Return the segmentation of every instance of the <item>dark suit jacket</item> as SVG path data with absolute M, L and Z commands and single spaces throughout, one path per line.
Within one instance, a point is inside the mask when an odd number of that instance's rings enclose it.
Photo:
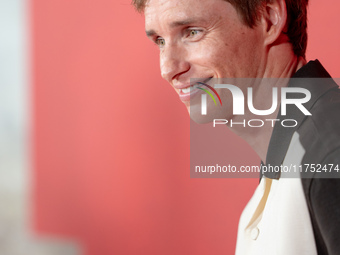
M 304 105 L 312 114 L 312 116 L 305 116 L 300 110 L 293 106 L 287 109 L 287 116 L 281 116 L 280 113 L 277 119 L 293 119 L 297 120 L 299 124 L 294 128 L 285 128 L 280 125 L 275 125 L 269 146 L 266 161 L 266 165 L 275 165 L 280 166 L 285 158 L 293 133 L 297 132 L 305 151 L 301 164 L 303 167 L 306 164 L 318 164 L 323 167 L 329 167 L 324 171 L 312 171 L 304 168 L 301 174 L 301 179 L 309 210 L 312 222 L 317 250 L 319 255 L 331 255 L 340 254 L 340 171 L 334 170 L 336 166 L 340 167 L 340 91 L 338 86 L 323 67 L 318 60 L 310 62 L 299 70 L 288 85 L 292 87 L 303 87 L 310 91 L 312 96 L 310 101 Z M 268 178 L 280 179 L 280 173 L 273 173 L 267 172 L 263 174 Z M 333 163 L 333 171 L 330 171 L 331 165 Z

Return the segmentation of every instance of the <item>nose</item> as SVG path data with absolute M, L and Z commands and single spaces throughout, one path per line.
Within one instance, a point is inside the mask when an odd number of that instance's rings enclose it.
M 184 48 L 181 48 L 181 46 L 174 44 L 169 44 L 164 47 L 160 54 L 160 60 L 161 76 L 166 80 L 171 83 L 172 80 L 176 78 L 180 75 L 187 72 L 190 68 L 190 64 L 187 60 L 187 53 Z

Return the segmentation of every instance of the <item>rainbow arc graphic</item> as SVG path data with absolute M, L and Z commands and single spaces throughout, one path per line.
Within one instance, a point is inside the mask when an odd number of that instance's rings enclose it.
M 220 97 L 216 90 L 211 86 L 202 82 L 197 82 L 197 83 L 205 86 L 210 89 L 210 90 L 214 92 L 214 93 L 217 97 L 218 98 L 221 105 L 222 105 L 222 102 Z M 197 88 L 202 90 L 206 92 L 213 100 L 215 104 L 216 106 L 217 104 L 217 103 L 212 93 L 208 90 L 201 87 L 197 87 Z

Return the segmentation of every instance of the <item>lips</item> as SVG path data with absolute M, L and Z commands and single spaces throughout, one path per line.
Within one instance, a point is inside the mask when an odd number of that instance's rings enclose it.
M 210 78 L 199 80 L 195 81 L 197 82 L 192 83 L 188 86 L 178 87 L 178 90 L 179 88 L 181 92 L 185 94 L 186 93 L 188 93 L 194 88 L 200 87 L 202 83 L 206 83 L 210 81 L 213 77 L 208 77 Z
M 183 94 L 190 93 L 191 90 L 193 90 L 198 87 L 201 86 L 200 84 L 196 83 L 194 85 L 190 85 L 189 87 L 184 88 L 180 90 Z
M 184 87 L 184 85 L 182 88 L 178 88 L 179 90 L 179 96 L 182 101 L 190 101 L 190 97 L 192 99 L 195 94 L 201 91 L 201 90 L 195 88 L 203 86 L 199 83 L 206 83 L 210 81 L 213 77 L 209 77 L 209 78 L 199 80 L 194 83 L 189 85 L 189 86 Z

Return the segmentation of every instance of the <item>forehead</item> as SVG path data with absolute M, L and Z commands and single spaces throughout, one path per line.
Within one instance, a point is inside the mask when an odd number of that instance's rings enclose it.
M 177 21 L 186 20 L 194 20 L 198 19 L 203 20 L 207 20 L 215 18 L 219 19 L 229 15 L 234 11 L 230 4 L 224 0 L 149 0 L 146 4 L 144 11 L 145 19 L 145 23 L 146 29 L 155 25 L 166 25 Z

